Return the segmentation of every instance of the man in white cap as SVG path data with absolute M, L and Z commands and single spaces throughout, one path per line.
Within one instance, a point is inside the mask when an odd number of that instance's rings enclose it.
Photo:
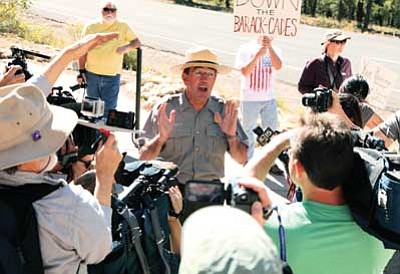
M 351 63 L 349 59 L 341 56 L 346 43 L 351 37 L 338 29 L 331 29 L 326 32 L 321 43 L 323 50 L 322 55 L 307 62 L 298 84 L 298 89 L 302 94 L 311 92 L 318 87 L 325 87 L 337 91 L 344 80 L 348 78 L 352 75 Z
M 101 1 L 101 20 L 91 22 L 84 27 L 83 35 L 98 33 L 115 32 L 119 34 L 118 39 L 111 40 L 99 47 L 90 51 L 79 59 L 79 74 L 87 84 L 87 95 L 93 97 L 99 98 L 105 102 L 105 107 L 104 112 L 106 117 L 108 114 L 108 110 L 117 108 L 118 97 L 120 86 L 120 74 L 123 62 L 123 55 L 141 46 L 141 42 L 130 26 L 125 22 L 118 20 L 117 15 L 118 11 L 116 1 Z
M 151 112 L 143 128 L 145 132 L 144 137 L 148 139 L 140 151 L 140 159 L 150 160 L 159 157 L 164 160 L 173 162 L 179 166 L 180 172 L 178 176 L 179 181 L 184 184 L 189 180 L 197 179 L 212 180 L 224 177 L 224 160 L 225 154 L 227 150 L 234 160 L 241 164 L 245 163 L 247 158 L 247 138 L 237 118 L 237 108 L 233 102 L 224 100 L 211 94 L 218 73 L 228 73 L 230 68 L 218 64 L 217 57 L 213 52 L 205 48 L 193 48 L 186 53 L 186 59 L 184 63 L 173 67 L 172 71 L 181 73 L 186 89 L 183 93 L 171 96 Z
M 111 190 L 114 179 L 114 174 L 122 157 L 118 150 L 116 140 L 112 133 L 105 143 L 96 151 L 96 186 L 94 196 L 80 187 L 69 185 L 63 180 L 55 180 L 49 177 L 46 172 L 52 169 L 57 161 L 56 152 L 64 143 L 77 123 L 77 116 L 73 111 L 48 104 L 45 97 L 59 75 L 71 61 L 76 59 L 95 46 L 117 37 L 117 34 L 100 34 L 90 36 L 63 50 L 60 55 L 56 56 L 41 75 L 36 76 L 31 83 L 12 85 L 0 88 L 0 128 L 3 132 L 0 136 L 0 187 L 10 190 L 16 187 L 46 184 L 60 186 L 55 190 L 33 203 L 38 223 L 38 231 L 44 272 L 47 273 L 87 273 L 86 264 L 98 263 L 112 250 L 111 227 Z

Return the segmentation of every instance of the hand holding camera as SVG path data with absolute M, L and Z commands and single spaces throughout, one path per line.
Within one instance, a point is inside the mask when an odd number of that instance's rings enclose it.
M 8 67 L 6 67 L 6 71 L 4 73 L 2 78 L 0 78 L 0 87 L 14 84 L 21 83 L 25 82 L 25 75 L 22 73 L 17 74 L 17 72 L 22 70 L 21 66 L 17 65 L 12 65 Z
M 117 141 L 114 134 L 109 133 L 107 139 L 103 145 L 97 150 L 95 155 L 96 165 L 96 189 L 98 185 L 103 195 L 106 195 L 107 201 L 110 204 L 110 196 L 112 184 L 114 183 L 114 175 L 122 158 L 122 156 L 118 148 Z

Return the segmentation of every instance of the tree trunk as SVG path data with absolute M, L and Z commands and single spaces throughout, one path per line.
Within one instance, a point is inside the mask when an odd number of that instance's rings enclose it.
M 339 0 L 338 7 L 338 12 L 337 19 L 339 22 L 344 18 L 345 14 L 345 8 L 343 2 L 343 0 Z
M 362 27 L 362 32 L 365 32 L 368 28 L 370 21 L 371 11 L 372 5 L 372 1 L 374 0 L 367 0 L 366 10 L 366 14 L 364 20 L 363 29 Z
M 310 10 L 311 8 L 310 12 L 312 17 L 315 17 L 316 15 L 317 4 L 317 0 L 310 0 Z
M 356 19 L 358 27 L 361 28 L 362 23 L 364 15 L 364 2 L 361 0 L 359 0 L 357 4 Z

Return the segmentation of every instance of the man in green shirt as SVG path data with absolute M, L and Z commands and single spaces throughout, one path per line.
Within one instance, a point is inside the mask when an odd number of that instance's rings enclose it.
M 386 264 L 393 254 L 393 250 L 385 250 L 382 243 L 377 239 L 361 230 L 355 222 L 352 217 L 343 195 L 343 184 L 349 181 L 353 164 L 353 140 L 351 132 L 335 115 L 326 113 L 308 116 L 303 122 L 300 128 L 277 136 L 263 149 L 263 153 L 256 158 L 250 161 L 246 167 L 247 174 L 260 180 L 264 179 L 269 168 L 280 153 L 289 147 L 289 170 L 291 178 L 302 190 L 304 201 L 287 205 L 279 205 L 278 210 L 281 216 L 283 226 L 285 230 L 287 261 L 296 274 L 311 274 L 315 273 L 336 274 L 373 274 L 382 272 Z M 279 221 L 275 210 L 266 222 L 263 218 L 262 207 L 268 209 L 272 204 L 265 186 L 260 182 L 242 182 L 243 186 L 252 188 L 258 192 L 261 202 L 253 206 L 253 216 L 263 225 L 265 230 L 279 248 Z

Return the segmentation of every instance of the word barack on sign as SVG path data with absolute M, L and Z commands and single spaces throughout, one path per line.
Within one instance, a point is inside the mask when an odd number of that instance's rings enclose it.
M 234 9 L 234 32 L 253 33 L 276 36 L 293 37 L 297 35 L 298 29 L 298 25 L 300 21 L 301 0 L 235 0 Z

